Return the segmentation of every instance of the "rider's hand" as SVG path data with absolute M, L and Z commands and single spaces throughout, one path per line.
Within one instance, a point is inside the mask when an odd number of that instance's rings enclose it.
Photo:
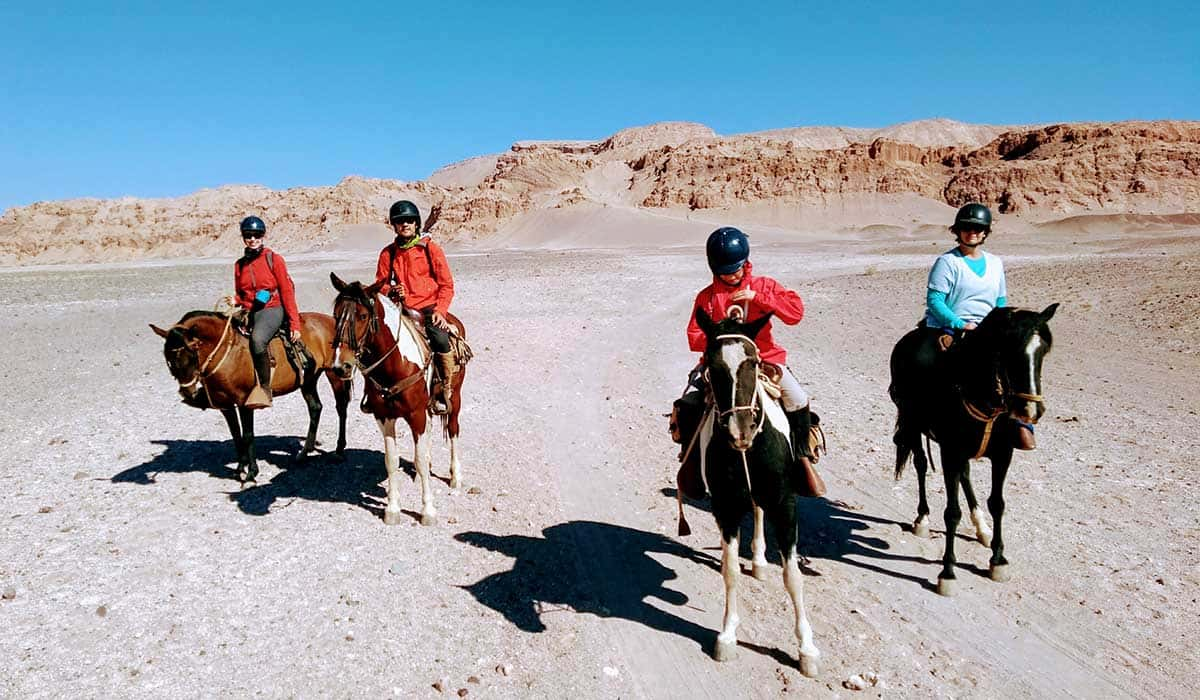
M 397 282 L 390 290 L 387 297 L 394 302 L 399 303 L 407 295 L 403 283 Z
M 301 332 L 298 330 L 291 330 L 290 334 L 290 338 L 293 343 L 300 342 L 301 338 Z
M 430 320 L 433 325 L 441 330 L 448 331 L 450 328 L 450 324 L 441 313 L 435 311 L 430 314 Z
M 967 331 L 976 329 L 977 325 L 975 322 L 967 322 L 961 330 Z
M 755 299 L 756 293 L 753 289 L 745 288 L 736 292 L 730 297 L 730 301 L 735 303 L 743 301 L 749 301 Z

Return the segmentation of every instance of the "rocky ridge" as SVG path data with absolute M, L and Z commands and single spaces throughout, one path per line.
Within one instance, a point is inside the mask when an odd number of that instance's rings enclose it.
M 337 239 L 348 226 L 378 222 L 394 198 L 413 198 L 427 213 L 427 226 L 445 240 L 485 244 L 489 235 L 536 211 L 600 206 L 670 213 L 709 209 L 732 210 L 775 203 L 830 210 L 864 198 L 907 194 L 954 207 L 971 200 L 989 203 L 1001 214 L 1042 219 L 1084 214 L 1175 214 L 1200 210 L 1200 122 L 1173 121 L 1060 124 L 1032 127 L 995 127 L 929 119 L 876 130 L 813 126 L 722 137 L 700 123 L 670 122 L 623 130 L 600 141 L 521 141 L 504 154 L 477 157 L 442 169 L 420 182 L 348 177 L 333 187 L 305 187 L 277 191 L 258 186 L 225 186 L 170 199 L 81 199 L 40 203 L 11 209 L 0 216 L 0 264 L 71 262 L 222 254 L 237 246 L 236 221 L 248 211 L 268 219 L 274 245 L 293 250 L 316 247 Z

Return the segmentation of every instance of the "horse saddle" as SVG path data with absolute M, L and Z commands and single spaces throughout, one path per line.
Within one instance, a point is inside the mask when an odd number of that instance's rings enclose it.
M 316 366 L 316 362 L 303 342 L 297 343 L 292 342 L 286 320 L 272 339 L 278 338 L 281 342 L 290 365 L 298 376 L 302 376 L 308 371 Z M 237 333 L 248 339 L 250 338 L 253 328 L 250 322 L 250 313 L 241 307 L 237 307 L 231 314 L 232 318 L 232 326 Z M 272 367 L 276 366 L 276 360 L 273 354 L 268 353 Z

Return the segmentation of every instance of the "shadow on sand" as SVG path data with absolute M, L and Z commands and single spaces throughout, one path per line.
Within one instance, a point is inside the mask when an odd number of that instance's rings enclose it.
M 720 587 L 720 560 L 664 536 L 614 524 L 589 521 L 571 521 L 546 528 L 540 537 L 500 535 L 474 531 L 457 534 L 455 539 L 489 551 L 502 553 L 515 559 L 512 569 L 463 587 L 481 603 L 503 614 L 516 627 L 531 634 L 545 631 L 544 616 L 563 613 L 586 613 L 606 618 L 622 618 L 662 632 L 691 639 L 707 653 L 712 653 L 717 632 L 664 610 L 661 606 L 688 606 L 689 596 L 665 585 L 678 577 L 674 569 L 658 561 L 664 556 L 675 558 L 681 566 L 700 565 L 712 570 L 714 587 Z M 797 663 L 788 653 L 743 642 L 739 645 L 787 664 Z M 705 612 L 717 623 L 720 619 L 720 610 Z
M 236 479 L 236 460 L 231 440 L 154 440 L 152 444 L 164 446 L 165 451 L 145 463 L 125 470 L 111 477 L 111 482 L 153 485 L 160 474 L 198 472 L 230 481 L 236 490 L 226 492 L 243 513 L 256 516 L 267 515 L 278 501 L 296 499 L 354 505 L 382 518 L 386 496 L 385 484 L 386 476 L 382 453 L 376 450 L 346 449 L 342 461 L 330 452 L 298 461 L 293 458 L 301 446 L 300 438 L 261 436 L 256 438 L 256 452 L 260 466 L 271 465 L 279 470 L 270 481 L 252 484 L 239 488 Z M 411 477 L 415 477 L 415 468 L 411 462 L 402 458 L 399 465 Z M 421 516 L 414 511 L 404 511 L 416 520 Z

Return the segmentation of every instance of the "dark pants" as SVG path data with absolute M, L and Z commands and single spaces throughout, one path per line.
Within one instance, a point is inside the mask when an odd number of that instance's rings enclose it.
M 269 343 L 283 325 L 285 318 L 285 313 L 282 306 L 265 308 L 252 312 L 251 319 L 251 327 L 250 346 L 256 372 L 262 385 L 268 387 L 268 381 L 270 362 L 268 352 Z
M 450 342 L 448 332 L 436 327 L 432 322 L 432 317 L 431 313 L 425 313 L 425 329 L 432 351 L 438 353 L 446 353 L 450 351 Z

